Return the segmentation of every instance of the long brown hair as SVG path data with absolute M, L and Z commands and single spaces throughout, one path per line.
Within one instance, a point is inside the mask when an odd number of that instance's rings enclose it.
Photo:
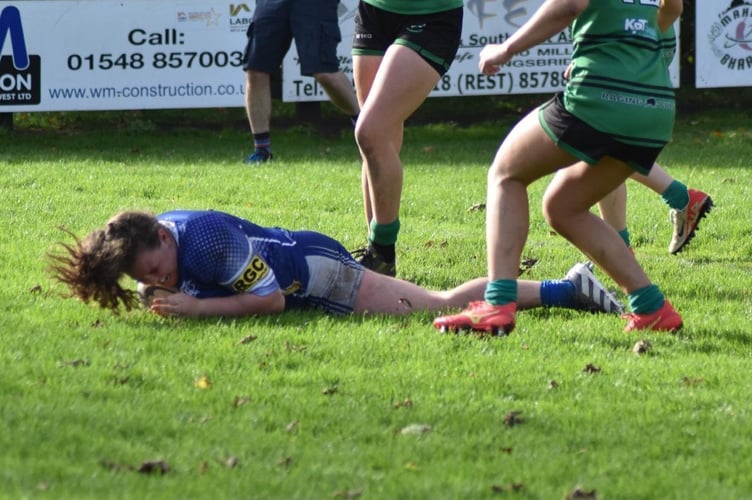
M 60 229 L 74 238 L 74 244 L 58 242 L 62 252 L 48 254 L 50 272 L 56 280 L 66 285 L 70 291 L 70 296 L 76 297 L 85 302 L 96 301 L 100 307 L 110 309 L 117 313 L 121 304 L 128 311 L 138 304 L 137 294 L 132 290 L 123 288 L 120 283 L 121 277 L 130 270 L 136 257 L 141 251 L 156 248 L 159 244 L 159 222 L 153 214 L 136 211 L 124 211 L 111 218 L 104 228 L 95 230 L 81 240 L 65 227 Z

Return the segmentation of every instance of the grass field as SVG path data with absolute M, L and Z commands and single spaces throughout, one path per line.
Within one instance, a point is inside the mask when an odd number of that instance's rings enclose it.
M 240 162 L 249 149 L 249 134 L 241 127 L 203 127 L 187 122 L 168 131 L 137 113 L 87 129 L 54 116 L 23 117 L 13 132 L 0 132 L 0 283 L 0 395 L 0 498 L 371 498 L 375 499 L 454 498 L 752 499 L 752 293 L 752 172 L 752 131 L 745 113 L 718 112 L 681 118 L 661 163 L 680 180 L 711 193 L 717 205 L 687 249 L 675 257 L 667 253 L 671 225 L 660 197 L 635 184 L 630 185 L 630 229 L 638 259 L 684 317 L 685 327 L 679 334 L 625 334 L 620 317 L 553 309 L 524 311 L 510 337 L 493 339 L 439 335 L 430 325 L 433 315 L 421 312 L 407 317 L 328 317 L 316 312 L 295 312 L 269 318 L 168 321 L 138 310 L 118 317 L 64 297 L 45 271 L 45 254 L 64 236 L 61 225 L 82 236 L 122 209 L 214 208 L 228 211 L 262 224 L 322 230 L 354 249 L 364 243 L 365 231 L 359 192 L 359 159 L 350 131 L 300 126 L 274 131 L 275 162 L 251 169 Z M 404 152 L 405 178 L 398 263 L 400 276 L 432 288 L 446 288 L 485 273 L 484 213 L 471 207 L 484 201 L 487 166 L 510 120 L 466 126 L 448 123 L 407 127 Z M 560 278 L 581 255 L 546 227 L 538 209 L 544 181 L 531 188 L 532 225 L 524 256 L 539 260 L 525 275 L 531 279 Z M 638 357 L 631 348 L 639 340 L 648 339 L 653 348 Z

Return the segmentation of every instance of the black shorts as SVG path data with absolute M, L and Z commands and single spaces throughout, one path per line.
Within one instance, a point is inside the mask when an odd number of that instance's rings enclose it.
M 406 15 L 388 12 L 361 1 L 355 20 L 355 29 L 353 37 L 352 55 L 383 55 L 391 44 L 399 44 L 409 47 L 416 52 L 442 76 L 447 72 L 457 53 L 461 39 L 463 16 L 463 7 L 425 15 Z
M 650 148 L 627 144 L 617 140 L 611 135 L 598 131 L 566 110 L 563 101 L 562 94 L 560 93 L 539 107 L 539 120 L 542 127 L 557 146 L 590 165 L 595 165 L 603 156 L 609 156 L 624 162 L 640 173 L 647 175 L 652 166 L 663 148 Z
M 294 38 L 298 54 L 301 75 L 310 76 L 316 73 L 333 73 L 339 71 L 339 63 L 337 47 L 341 39 L 337 13 L 339 0 L 322 0 L 317 2 L 281 0 L 258 0 L 252 21 L 247 31 L 248 40 L 245 48 L 243 69 L 272 73 L 278 70 Z

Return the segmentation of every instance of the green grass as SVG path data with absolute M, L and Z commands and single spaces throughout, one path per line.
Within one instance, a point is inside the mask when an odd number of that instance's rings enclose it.
M 752 245 L 750 219 L 752 138 L 747 116 L 724 112 L 683 118 L 660 162 L 680 180 L 711 193 L 717 205 L 685 252 L 673 257 L 665 252 L 671 232 L 661 198 L 634 183 L 630 185 L 630 229 L 639 260 L 683 315 L 686 327 L 678 334 L 625 334 L 619 317 L 551 309 L 522 312 L 511 336 L 492 340 L 438 335 L 430 325 L 433 315 L 421 312 L 407 317 L 329 317 L 310 311 L 259 319 L 179 321 L 161 319 L 140 311 L 116 316 L 65 298 L 46 274 L 44 255 L 63 236 L 61 224 L 82 236 L 121 209 L 216 208 L 265 224 L 324 231 L 353 248 L 364 243 L 357 150 L 348 131 L 300 126 L 274 132 L 275 162 L 252 169 L 239 163 L 248 151 L 249 134 L 240 127 L 183 127 L 167 132 L 151 120 L 120 114 L 116 126 L 50 128 L 55 123 L 21 122 L 14 132 L 0 133 L 0 281 L 0 395 L 0 498 L 409 498 L 564 498 L 578 487 L 601 498 L 652 499 L 752 498 L 751 413 L 752 300 L 750 296 Z M 485 273 L 484 212 L 467 209 L 484 201 L 486 168 L 510 121 L 466 126 L 443 124 L 408 127 L 405 144 L 405 183 L 398 265 L 401 276 L 432 288 L 445 288 Z M 525 256 L 540 260 L 526 275 L 532 279 L 560 278 L 581 255 L 546 227 L 538 208 L 545 181 L 531 188 L 532 224 Z M 166 475 L 138 473 L 143 463 L 157 460 L 170 467 Z M 632 344 L 645 337 L 654 346 L 646 356 L 633 355 Z M 401 434 L 411 423 L 431 426 L 421 435 Z M 504 423 L 515 410 L 522 422 Z

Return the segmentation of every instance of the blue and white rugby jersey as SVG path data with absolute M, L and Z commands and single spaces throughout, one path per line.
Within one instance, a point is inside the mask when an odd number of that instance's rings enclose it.
M 229 214 L 217 211 L 199 211 L 180 210 L 163 213 L 157 216 L 161 224 L 172 232 L 178 246 L 178 287 L 184 293 L 201 298 L 230 296 L 239 293 L 252 293 L 263 297 L 281 289 L 286 299 L 286 309 L 310 306 L 320 306 L 336 312 L 348 312 L 349 307 L 341 308 L 332 298 L 308 291 L 322 289 L 315 283 L 309 284 L 310 277 L 309 262 L 333 262 L 340 266 L 359 267 L 339 242 L 323 234 L 307 231 L 295 232 L 280 228 L 263 227 Z

